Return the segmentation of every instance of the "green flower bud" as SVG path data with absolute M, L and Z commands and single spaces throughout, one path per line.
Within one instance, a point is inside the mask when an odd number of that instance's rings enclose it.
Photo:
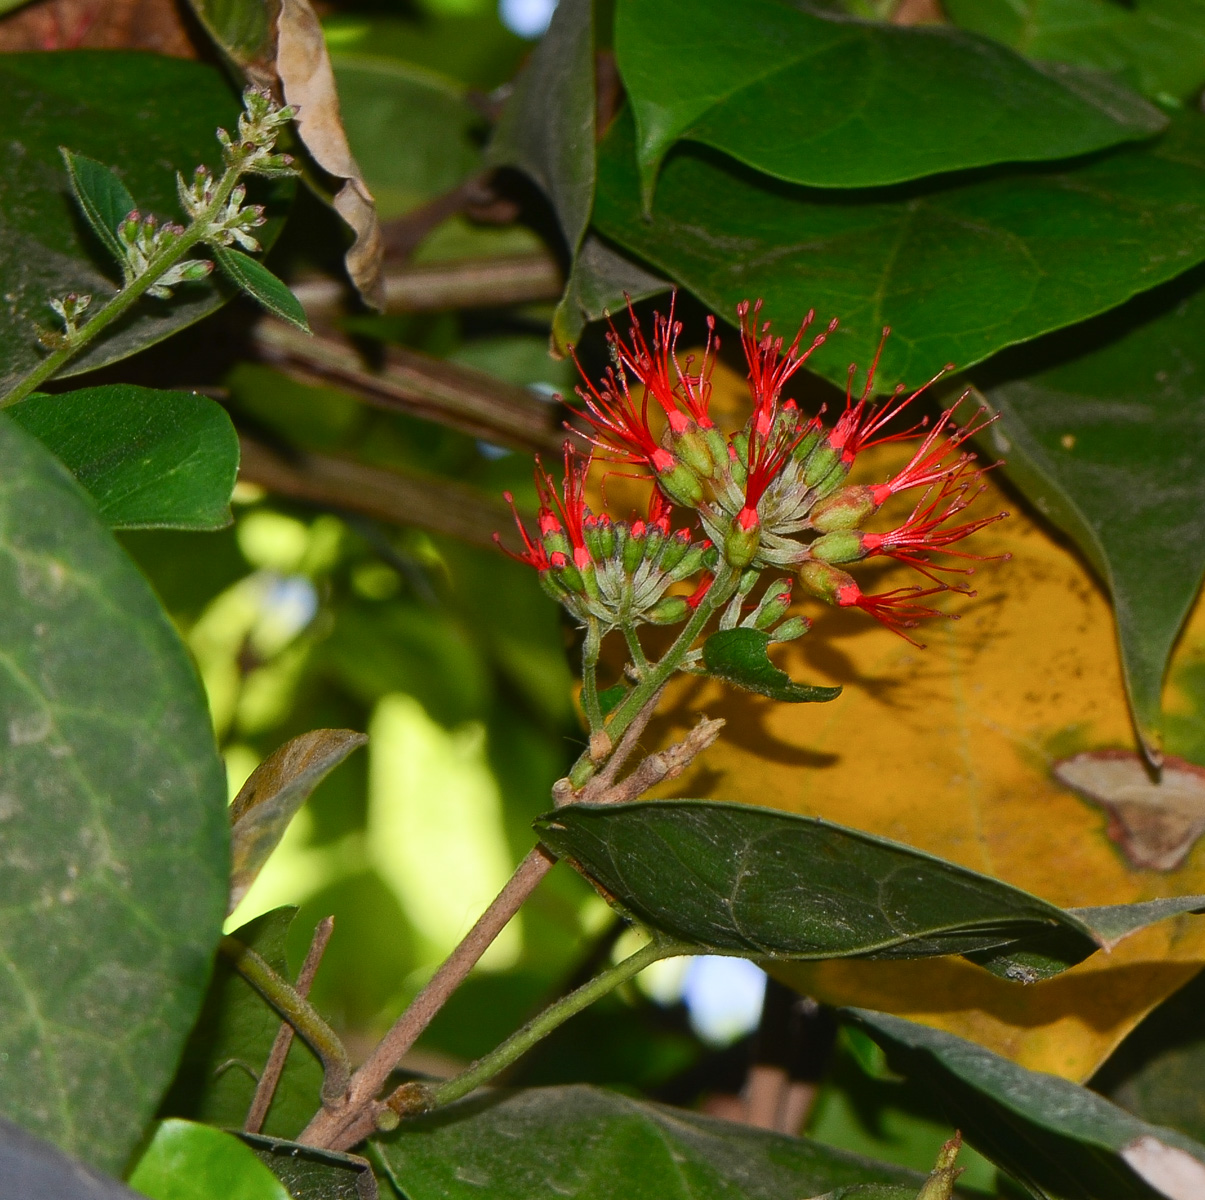
M 724 538 L 724 557 L 729 564 L 739 569 L 745 568 L 753 561 L 760 544 L 760 524 L 755 513 L 752 520 L 747 526 L 742 524 L 739 516 L 731 525 Z
M 825 563 L 836 564 L 860 561 L 865 556 L 861 532 L 854 530 L 838 530 L 824 535 L 810 543 L 809 550 L 813 558 Z
M 811 527 L 821 533 L 828 533 L 840 530 L 856 529 L 877 511 L 878 507 L 873 498 L 873 489 L 863 485 L 852 485 L 836 490 L 816 503 L 808 514 Z
M 695 422 L 690 421 L 681 432 L 670 434 L 670 445 L 673 452 L 691 469 L 703 478 L 710 478 L 715 472 L 715 465 L 705 437 Z
M 834 467 L 839 465 L 841 460 L 840 453 L 833 449 L 826 441 L 816 445 L 804 466 L 803 478 L 806 485 L 810 487 L 815 487 L 828 477 Z
M 634 574 L 644 557 L 646 540 L 644 522 L 639 522 L 629 530 L 629 538 L 624 548 L 622 556 L 622 563 L 625 574 L 630 576 Z
M 670 596 L 664 598 L 645 613 L 646 619 L 651 623 L 659 625 L 675 624 L 685 619 L 689 614 L 690 610 L 689 605 L 684 597 L 676 596 Z
M 663 571 L 672 572 L 684 558 L 691 548 L 689 533 L 685 530 L 679 530 L 666 540 L 657 561 L 657 566 Z
M 787 579 L 779 579 L 772 583 L 749 621 L 743 622 L 758 630 L 767 631 L 784 617 L 791 603 L 791 581 Z
M 702 545 L 688 545 L 679 559 L 673 567 L 665 568 L 663 555 L 662 569 L 666 569 L 669 580 L 673 582 L 679 582 L 695 574 L 706 565 L 707 552 Z
M 658 483 L 665 495 L 673 502 L 683 507 L 694 508 L 703 502 L 704 494 L 700 480 L 692 470 L 679 459 L 672 468 L 658 473 Z
M 809 631 L 811 623 L 806 617 L 796 616 L 784 621 L 771 631 L 771 639 L 775 642 L 785 642 L 799 638 Z
M 832 605 L 837 605 L 840 590 L 849 586 L 856 586 L 853 577 L 835 566 L 815 560 L 804 561 L 798 569 L 797 577 L 801 586 L 807 593 Z

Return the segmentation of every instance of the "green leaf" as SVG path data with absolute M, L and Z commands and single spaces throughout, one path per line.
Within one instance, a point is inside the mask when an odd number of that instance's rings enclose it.
M 237 1200 L 290 1200 L 289 1193 L 277 1178 L 237 1136 L 212 1127 L 174 1118 L 161 1121 L 130 1176 L 130 1185 L 153 1200 Z
M 379 1194 L 375 1176 L 369 1163 L 358 1156 L 340 1153 L 280 1139 L 243 1133 L 240 1137 L 256 1155 L 285 1185 L 292 1200 L 376 1200 Z
M 38 442 L 7 420 L 0 425 L 0 708 L 8 744 L 0 774 L 5 865 L 0 875 L 0 1013 L 0 1114 L 111 1172 L 123 1166 L 154 1110 L 201 1003 L 224 911 L 228 872 L 225 772 L 216 751 L 206 700 L 184 647 L 141 575 L 116 543 L 75 481 Z
M 161 1114 L 183 1117 L 210 1124 L 238 1128 L 244 1123 L 259 1077 L 281 1024 L 280 1017 L 225 959 L 219 955 L 201 1014 L 186 1046 L 177 1075 L 163 1104 Z M 265 1131 L 274 1137 L 296 1137 L 320 1106 L 322 1066 L 301 1038 L 294 1038 L 265 1123 Z M 296 914 L 296 908 L 278 908 L 240 927 L 233 936 L 262 956 L 278 974 L 291 979 L 285 948 L 288 930 Z
M 1012 886 L 901 844 L 816 819 L 759 807 L 692 799 L 608 805 L 571 805 L 539 818 L 535 825 L 542 841 L 643 922 L 710 951 L 753 957 L 809 961 L 839 958 L 915 958 L 965 954 L 997 974 L 1026 983 L 1055 975 L 1145 924 L 1205 906 L 1205 897 L 1186 897 L 1112 909 L 1064 910 Z
M 215 246 L 209 248 L 217 264 L 229 280 L 242 291 L 253 298 L 268 311 L 308 333 L 310 329 L 304 310 L 296 297 L 286 284 L 255 259 L 237 249 Z
M 75 154 L 64 146 L 60 148 L 76 199 L 91 227 L 118 265 L 125 266 L 125 252 L 116 232 L 120 224 L 136 207 L 136 202 L 121 180 L 108 167 L 85 156 Z
M 961 1038 L 895 1017 L 860 1009 L 849 1013 L 888 1053 L 893 1066 L 924 1082 L 944 1100 L 970 1142 L 989 1159 L 1027 1185 L 1035 1196 L 1063 1200 L 1141 1200 L 1164 1195 L 1172 1200 L 1205 1195 L 1205 1147 L 1169 1129 L 1145 1123 L 1090 1091 L 1059 1077 L 1031 1071 Z
M 280 0 L 187 0 L 191 9 L 214 42 L 234 66 L 251 81 L 271 86 L 275 79 L 275 29 L 280 9 Z
M 573 260 L 569 278 L 554 314 L 552 326 L 552 341 L 559 353 L 566 354 L 578 339 L 585 324 L 620 310 L 629 298 L 635 301 L 670 290 L 671 283 L 630 260 L 594 233 L 588 231 Z
M 59 395 L 35 394 L 7 411 L 7 416 L 55 454 L 92 497 L 102 518 L 114 529 L 163 528 L 212 531 L 230 524 L 229 501 L 238 472 L 239 442 L 226 411 L 213 400 L 195 393 L 158 391 L 124 383 L 81 389 Z
M 93 295 L 91 316 L 114 294 L 113 263 L 97 255 L 95 240 L 69 191 L 60 145 L 114 167 L 142 212 L 177 218 L 176 169 L 188 177 L 196 164 L 221 161 L 213 130 L 220 125 L 233 129 L 239 102 L 218 71 L 201 63 L 138 52 L 104 50 L 0 55 L 0 123 L 13 133 L 0 167 L 0 274 L 7 299 L 0 309 L 0 392 L 43 359 L 38 331 L 55 326 L 48 300 L 71 292 Z M 66 371 L 72 375 L 116 361 L 160 340 L 212 312 L 234 293 L 211 280 L 184 287 L 172 300 L 142 299 L 129 316 L 98 337 Z M 270 246 L 281 229 L 280 211 L 294 190 L 291 180 L 255 186 L 255 200 L 267 203 L 274 216 L 256 235 Z
M 1055 523 L 1072 537 L 1106 583 L 1113 598 L 1127 686 L 1137 726 L 1149 751 L 1157 755 L 1162 743 L 1161 691 L 1173 643 L 1198 591 L 1205 568 L 1205 527 L 1199 517 L 1205 502 L 1205 431 L 1196 417 L 1205 399 L 1205 347 L 1200 334 L 1205 317 L 1205 292 L 1196 276 L 1080 329 L 1067 332 L 989 366 L 982 378 L 988 403 L 1002 415 L 987 440 L 1005 459 L 1007 471 Z
M 352 151 L 376 200 L 382 219 L 396 217 L 450 190 L 482 168 L 479 132 L 484 122 L 479 111 L 469 103 L 465 86 L 418 65 L 366 55 L 334 54 L 332 62 L 338 87 L 341 115 Z
M 808 1197 L 860 1182 L 911 1186 L 913 1197 L 925 1177 L 892 1165 L 874 1162 L 803 1139 L 786 1137 L 585 1086 L 533 1089 L 465 1100 L 438 1113 L 406 1122 L 395 1134 L 379 1137 L 375 1144 L 403 1195 L 412 1200 L 524 1200 L 553 1195 L 571 1200 L 777 1200 Z
M 486 153 L 491 165 L 516 167 L 530 176 L 550 199 L 571 254 L 577 251 L 589 221 L 595 186 L 595 105 L 593 7 L 591 0 L 560 0 L 549 27 L 514 86 Z
M 643 202 L 650 207 L 658 168 L 671 146 L 682 138 L 708 145 L 778 179 L 817 187 L 852 188 L 899 183 L 932 174 L 999 163 L 1060 159 L 1150 136 L 1167 125 L 1161 112 L 1121 86 L 1062 68 L 1043 69 L 991 42 L 946 26 L 896 27 L 828 18 L 776 0 L 745 0 L 739 7 L 722 0 L 691 0 L 670 6 L 637 0 L 616 0 L 614 51 L 634 113 Z
M 789 333 L 812 306 L 823 320 L 838 314 L 843 325 L 808 365 L 843 387 L 850 358 L 864 365 L 872 359 L 884 323 L 892 326 L 878 376 L 885 391 L 899 378 L 919 385 L 950 362 L 966 368 L 1005 346 L 1098 314 L 1205 259 L 1205 117 L 1184 115 L 1151 147 L 1119 149 L 1073 167 L 1037 169 L 843 196 L 771 182 L 688 146 L 675 153 L 662 170 L 652 221 L 641 217 L 632 121 L 621 116 L 600 148 L 595 222 L 600 232 L 671 276 L 729 320 L 741 299 L 765 297 L 765 314 Z
M 708 637 L 702 648 L 703 661 L 709 673 L 731 684 L 776 700 L 795 703 L 831 701 L 841 694 L 841 687 L 799 685 L 771 663 L 767 655 L 770 635 L 752 628 L 735 628 L 717 632 Z
M 352 752 L 367 742 L 366 735 L 351 730 L 323 729 L 300 735 L 281 746 L 256 768 L 236 796 L 230 808 L 232 832 L 232 863 L 229 911 L 233 912 L 252 884 L 303 803 L 328 774 Z
M 1143 0 L 1139 3 L 1119 3 L 1115 0 L 943 0 L 943 11 L 957 25 L 997 39 L 1038 60 L 1054 60 L 1116 73 L 1147 95 L 1187 100 L 1205 83 L 1205 20 L 1199 0 Z
M 138 1200 L 137 1194 L 115 1180 L 95 1172 L 83 1163 L 68 1156 L 50 1144 L 34 1137 L 18 1126 L 0 1118 L 0 1177 L 8 1194 L 18 1200 L 28 1197 L 38 1200 Z

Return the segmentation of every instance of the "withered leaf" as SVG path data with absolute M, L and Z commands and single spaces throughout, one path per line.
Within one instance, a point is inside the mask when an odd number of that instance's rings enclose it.
M 1170 872 L 1180 866 L 1199 837 L 1205 832 L 1205 768 L 1179 758 L 1166 756 L 1160 778 L 1156 781 L 1139 755 L 1118 748 L 1083 752 L 1057 762 L 1052 770 L 1056 779 L 1107 811 L 1110 817 L 1107 834 L 1120 848 L 1131 866 Z
M 299 808 L 327 774 L 353 751 L 367 742 L 365 734 L 345 729 L 322 729 L 300 735 L 279 748 L 254 771 L 235 798 L 229 810 L 232 841 L 231 887 L 228 912 L 233 912 L 252 884 Z

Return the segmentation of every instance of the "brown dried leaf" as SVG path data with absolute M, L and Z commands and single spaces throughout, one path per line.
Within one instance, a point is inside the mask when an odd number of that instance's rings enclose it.
M 334 75 L 320 24 L 308 0 L 282 0 L 278 25 L 276 66 L 286 102 L 298 106 L 297 131 L 314 160 L 325 172 L 345 181 L 331 203 L 355 234 L 355 240 L 345 255 L 345 263 L 350 278 L 366 302 L 379 309 L 383 307 L 382 238 L 374 200 L 355 161 L 342 124 Z
M 1106 810 L 1111 817 L 1107 835 L 1119 846 L 1132 866 L 1167 871 L 1180 867 L 1198 838 L 1205 832 L 1205 768 L 1173 756 L 1166 756 L 1159 780 L 1153 779 L 1143 757 L 1125 750 L 1086 751 L 1055 763 L 1053 773 L 1058 780 Z
M 0 52 L 40 50 L 49 51 L 81 48 L 140 49 L 177 57 L 196 58 L 198 54 L 177 5 L 170 0 L 43 0 L 23 7 L 0 22 Z
M 323 729 L 300 735 L 279 748 L 255 770 L 237 795 L 229 810 L 232 829 L 232 855 L 231 888 L 228 912 L 233 912 L 252 884 L 299 808 L 327 774 L 353 751 L 367 742 L 365 734 L 345 729 Z

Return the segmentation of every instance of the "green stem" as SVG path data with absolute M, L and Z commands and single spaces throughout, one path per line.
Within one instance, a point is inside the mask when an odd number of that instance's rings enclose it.
M 648 673 L 650 666 L 644 652 L 635 630 L 633 626 L 626 624 L 621 628 L 638 675 L 642 677 Z
M 146 270 L 136 279 L 118 291 L 111 301 L 66 340 L 64 345 L 51 353 L 21 379 L 0 401 L 0 410 L 16 404 L 56 374 L 100 333 L 127 312 L 164 273 L 178 262 L 201 241 L 213 217 L 227 201 L 242 172 L 241 158 L 227 168 L 220 180 L 213 200 L 204 212 L 189 225 L 178 239 L 148 262 Z
M 596 668 L 601 646 L 601 635 L 598 621 L 591 618 L 588 625 L 585 645 L 583 649 L 582 692 L 582 704 L 592 734 L 603 726 L 604 720 L 598 695 L 596 675 Z
M 645 705 L 652 699 L 679 666 L 717 607 L 727 599 L 735 570 L 722 562 L 706 595 L 669 649 L 649 670 L 611 715 L 605 727 L 614 744 L 618 744 L 620 738 Z M 587 751 L 579 758 L 567 775 L 574 788 L 581 788 L 594 773 L 596 768 Z
M 264 959 L 236 938 L 226 936 L 221 939 L 220 949 L 236 969 L 307 1043 L 322 1062 L 324 1070 L 322 1096 L 324 1103 L 335 1103 L 346 1094 L 351 1068 L 347 1052 L 339 1038 L 308 1001 L 274 971 Z
M 433 1088 L 429 1097 L 432 1108 L 448 1104 L 468 1094 L 497 1075 L 568 1019 L 634 976 L 655 961 L 697 951 L 695 947 L 661 940 L 655 940 L 635 954 L 604 971 L 576 990 L 553 1004 L 492 1051 L 471 1065 L 459 1075 Z

